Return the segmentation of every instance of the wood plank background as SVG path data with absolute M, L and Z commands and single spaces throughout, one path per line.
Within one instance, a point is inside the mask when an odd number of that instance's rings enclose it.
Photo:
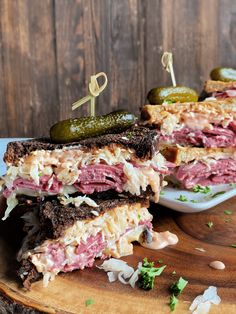
M 170 84 L 170 77 L 161 69 L 160 60 L 163 50 L 172 50 L 174 54 L 176 75 L 178 84 L 187 85 L 199 91 L 210 70 L 217 66 L 229 66 L 236 67 L 236 0 L 73 0 L 0 0 L 0 137 L 48 135 L 49 126 L 58 120 L 85 114 L 85 108 L 79 112 L 71 113 L 70 104 L 86 94 L 86 88 L 90 75 L 100 71 L 106 72 L 109 79 L 109 85 L 98 101 L 97 113 L 103 114 L 118 108 L 127 108 L 137 113 L 144 102 L 147 93 L 153 86 Z

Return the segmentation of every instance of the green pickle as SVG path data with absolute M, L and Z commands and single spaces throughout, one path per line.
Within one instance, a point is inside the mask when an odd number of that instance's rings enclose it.
M 232 68 L 216 68 L 212 70 L 210 74 L 211 79 L 217 81 L 221 81 L 225 82 L 236 81 L 236 70 Z
M 64 120 L 57 123 L 51 127 L 50 132 L 50 136 L 52 141 L 56 143 L 65 143 L 77 141 L 87 138 L 104 134 L 111 133 L 117 133 L 125 130 L 131 126 L 136 122 L 137 118 L 136 116 L 124 110 L 120 110 L 107 114 L 107 115 L 91 117 L 90 116 L 79 118 Z
M 148 101 L 153 105 L 160 104 L 164 103 L 162 102 L 172 103 L 181 102 L 179 103 L 188 102 L 194 102 L 198 101 L 198 96 L 197 92 L 192 89 L 188 87 L 182 86 L 171 86 L 169 87 L 164 87 L 154 88 L 150 90 L 147 96 Z

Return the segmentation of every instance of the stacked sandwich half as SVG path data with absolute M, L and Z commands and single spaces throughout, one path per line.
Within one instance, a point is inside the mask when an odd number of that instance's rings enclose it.
M 157 202 L 164 175 L 168 172 L 164 159 L 157 149 L 157 132 L 143 127 L 134 127 L 122 133 L 103 135 L 73 143 L 63 144 L 54 144 L 47 139 L 41 139 L 9 143 L 4 158 L 8 167 L 4 185 L 4 195 L 7 200 L 7 207 L 4 220 L 22 205 L 25 210 L 23 214 L 26 235 L 18 255 L 21 266 L 19 272 L 25 286 L 29 288 L 32 282 L 43 277 L 45 285 L 60 272 L 65 272 L 92 266 L 96 258 L 117 257 L 132 254 L 133 248 L 132 241 L 144 241 L 145 236 L 152 228 L 152 217 L 148 211 L 150 196 Z
M 219 100 L 209 100 L 201 102 L 189 103 L 182 103 L 155 105 L 147 105 L 142 108 L 142 117 L 144 124 L 156 129 L 159 134 L 161 151 L 168 161 L 172 162 L 176 165 L 172 170 L 170 180 L 186 189 L 190 189 L 197 185 L 205 186 L 223 183 L 231 183 L 236 182 L 236 98 L 228 98 Z
M 221 81 L 207 80 L 205 83 L 204 89 L 203 98 L 207 97 L 209 100 L 209 98 L 212 100 L 221 100 L 229 98 L 233 98 L 236 97 L 236 83 L 235 81 L 225 82 Z

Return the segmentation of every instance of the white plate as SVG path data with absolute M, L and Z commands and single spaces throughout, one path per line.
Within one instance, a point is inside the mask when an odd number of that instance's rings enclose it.
M 213 207 L 219 204 L 236 195 L 236 184 L 222 184 L 224 185 L 210 186 L 210 192 L 206 194 L 200 192 L 196 193 L 192 192 L 193 191 L 182 190 L 178 188 L 166 187 L 161 194 L 159 203 L 164 206 L 175 210 L 180 212 L 189 213 L 194 213 L 203 211 Z M 177 199 L 181 196 L 186 197 L 187 201 L 181 201 Z M 219 192 L 225 192 L 220 194 L 214 195 Z

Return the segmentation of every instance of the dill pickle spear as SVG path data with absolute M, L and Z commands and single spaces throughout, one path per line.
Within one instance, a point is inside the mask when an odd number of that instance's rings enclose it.
M 236 81 L 236 70 L 232 68 L 216 68 L 212 70 L 210 74 L 211 79 L 217 81 L 221 81 L 225 82 Z
M 194 102 L 198 101 L 198 95 L 196 91 L 188 87 L 182 86 L 171 86 L 169 87 L 164 87 L 154 88 L 150 90 L 147 96 L 148 101 L 153 105 L 160 104 L 164 102 L 174 103 L 179 102 L 181 103 L 186 102 Z
M 56 143 L 65 143 L 78 141 L 87 138 L 109 133 L 118 133 L 125 130 L 134 124 L 137 119 L 136 116 L 124 110 L 120 110 L 107 114 L 107 115 L 91 117 L 90 116 L 79 118 L 71 119 L 60 121 L 51 127 L 50 132 L 50 136 L 52 141 Z

